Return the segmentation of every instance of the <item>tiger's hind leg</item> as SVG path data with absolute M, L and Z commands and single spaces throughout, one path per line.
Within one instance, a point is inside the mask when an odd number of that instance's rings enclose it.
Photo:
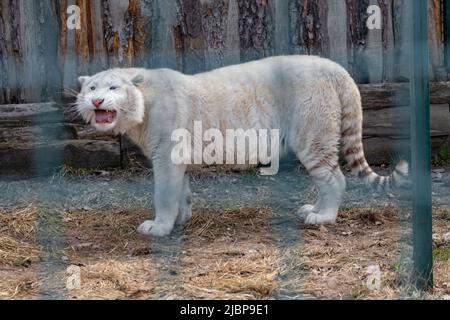
M 337 144 L 330 144 L 330 139 L 324 138 L 324 143 L 321 142 L 322 139 L 318 138 L 309 146 L 297 155 L 311 176 L 318 190 L 318 199 L 314 205 L 305 205 L 299 209 L 298 213 L 304 220 L 306 224 L 311 224 L 334 223 L 336 219 L 338 211 L 345 189 L 346 184 L 344 175 L 339 167 L 338 158 Z
M 298 106 L 290 116 L 291 122 L 289 144 L 311 176 L 318 190 L 318 197 L 315 205 L 306 205 L 300 208 L 299 213 L 304 219 L 306 224 L 318 224 L 335 222 L 345 187 L 345 179 L 339 167 L 339 148 L 341 136 L 342 112 L 341 100 L 330 81 L 319 81 L 309 88 L 308 92 L 298 96 Z
M 324 168 L 318 172 L 311 172 L 312 177 L 319 190 L 318 200 L 311 212 L 303 215 L 306 224 L 313 224 L 334 223 L 337 217 L 339 206 L 340 206 L 345 189 L 345 178 L 339 167 L 335 168 Z

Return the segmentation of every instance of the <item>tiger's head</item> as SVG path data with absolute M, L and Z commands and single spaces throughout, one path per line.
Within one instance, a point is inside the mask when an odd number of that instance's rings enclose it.
M 102 132 L 109 131 L 116 133 L 124 133 L 136 125 L 143 122 L 145 110 L 144 103 L 144 97 L 139 87 L 144 81 L 143 75 L 131 75 L 119 69 L 111 69 L 92 76 L 84 76 L 79 78 L 81 89 L 77 97 L 76 104 L 76 108 L 78 112 L 86 122 L 90 123 L 93 127 Z

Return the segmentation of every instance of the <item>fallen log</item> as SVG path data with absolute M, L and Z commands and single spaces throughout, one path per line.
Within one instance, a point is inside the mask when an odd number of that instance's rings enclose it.
M 20 104 L 16 105 L 0 105 L 0 126 L 27 126 L 45 123 L 55 123 L 63 121 L 60 107 L 56 103 L 51 102 L 47 103 Z
M 64 165 L 79 168 L 99 169 L 116 168 L 121 166 L 120 146 L 118 142 L 111 141 L 89 140 L 63 140 L 59 141 L 53 141 L 46 144 L 33 145 L 25 144 L 21 146 L 4 146 L 0 145 L 0 176 L 25 176 L 46 175 L 54 173 L 56 169 Z
M 40 166 L 33 165 L 38 154 L 51 154 L 60 155 L 59 164 L 64 163 L 75 167 L 94 168 L 119 167 L 130 157 L 139 158 L 143 164 L 147 162 L 137 148 L 126 139 L 122 139 L 122 148 L 116 137 L 99 134 L 87 126 L 80 124 L 80 118 L 74 119 L 66 105 L 51 102 L 16 105 L 0 105 L 0 174 L 35 172 Z M 364 144 L 368 160 L 371 164 L 388 163 L 400 153 L 409 154 L 409 83 L 386 83 L 382 84 L 359 85 L 363 101 L 364 121 L 363 126 Z M 436 150 L 447 145 L 450 132 L 450 82 L 430 83 L 432 147 Z M 38 157 L 41 162 L 46 162 L 45 157 Z M 53 167 L 49 164 L 40 167 Z
M 410 137 L 410 129 L 409 125 L 410 121 L 410 112 L 409 107 L 397 107 L 395 108 L 373 109 L 364 109 L 363 116 L 363 133 L 364 137 L 389 137 L 393 138 L 398 137 Z M 450 134 L 450 119 L 449 104 L 434 104 L 430 106 L 430 119 L 431 137 L 442 137 Z
M 405 106 L 409 106 L 409 83 L 382 83 L 378 84 L 365 84 L 359 85 L 362 101 L 363 109 L 373 109 L 377 110 L 379 109 L 400 107 Z M 434 82 L 430 84 L 430 104 L 450 104 L 450 82 Z
M 70 123 L 85 123 L 77 114 L 74 108 L 67 104 L 61 104 L 54 102 L 46 102 L 44 103 L 16 104 L 0 105 L 0 127 L 6 124 L 9 126 L 26 126 L 47 123 L 57 123 L 61 122 Z

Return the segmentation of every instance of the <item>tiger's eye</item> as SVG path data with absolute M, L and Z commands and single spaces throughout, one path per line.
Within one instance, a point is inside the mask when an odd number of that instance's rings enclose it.
M 113 91 L 117 89 L 117 87 L 113 86 L 111 86 L 110 89 L 111 90 Z
M 91 89 L 89 90 L 93 91 L 97 88 L 94 86 L 93 86 L 89 88 Z

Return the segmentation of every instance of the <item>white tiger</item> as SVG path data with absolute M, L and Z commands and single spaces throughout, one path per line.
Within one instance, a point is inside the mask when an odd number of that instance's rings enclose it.
M 281 143 L 294 152 L 312 177 L 319 191 L 318 198 L 314 205 L 305 205 L 297 211 L 307 224 L 335 223 L 346 183 L 338 162 L 339 152 L 343 154 L 353 173 L 377 189 L 393 189 L 406 182 L 408 171 L 407 162 L 400 162 L 389 177 L 382 177 L 373 172 L 365 158 L 362 141 L 362 111 L 360 93 L 354 81 L 345 69 L 330 60 L 312 56 L 279 56 L 222 68 L 195 75 L 187 75 L 168 69 L 113 69 L 101 72 L 91 77 L 80 77 L 81 88 L 76 105 L 80 114 L 98 130 L 126 134 L 140 147 L 153 164 L 155 185 L 154 202 L 156 217 L 154 221 L 148 220 L 139 226 L 138 231 L 144 235 L 165 236 L 171 232 L 175 223 L 184 223 L 191 217 L 191 194 L 185 165 L 175 165 L 169 157 L 175 142 L 171 141 L 172 130 L 182 128 L 192 130 L 194 121 L 201 121 L 204 129 L 215 128 L 221 130 L 254 127 L 279 130 Z

